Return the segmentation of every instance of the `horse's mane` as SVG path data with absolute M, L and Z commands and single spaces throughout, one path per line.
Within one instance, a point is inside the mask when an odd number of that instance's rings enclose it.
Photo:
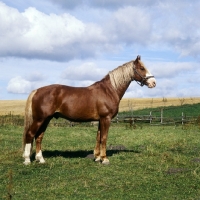
M 116 89 L 125 83 L 127 83 L 131 81 L 134 74 L 134 69 L 133 71 L 134 63 L 135 62 L 131 61 L 129 62 L 124 64 L 109 72 L 110 79 L 111 83 L 115 89 Z

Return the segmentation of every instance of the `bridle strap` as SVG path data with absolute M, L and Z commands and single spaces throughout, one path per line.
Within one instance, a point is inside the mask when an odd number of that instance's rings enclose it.
M 142 81 L 141 82 L 137 81 L 136 81 L 141 87 L 144 86 L 146 81 L 150 78 L 154 78 L 154 76 L 149 76 L 143 77 L 134 67 L 134 72 L 136 72 L 142 79 Z M 133 78 L 133 80 L 134 80 L 134 79 Z

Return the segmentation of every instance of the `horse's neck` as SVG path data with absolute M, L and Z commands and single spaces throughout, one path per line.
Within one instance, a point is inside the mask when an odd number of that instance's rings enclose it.
M 129 86 L 131 82 L 133 79 L 134 73 L 133 66 L 133 62 L 129 62 L 115 69 L 110 72 L 109 73 L 110 80 L 111 84 L 114 88 L 118 95 L 120 99 L 122 98 L 125 92 Z
M 117 86 L 119 87 L 114 87 L 111 82 L 110 77 L 111 76 L 107 75 L 100 81 L 93 84 L 101 84 L 101 82 L 104 86 L 103 85 L 104 89 L 104 90 L 108 91 L 112 94 L 113 98 L 115 96 L 117 101 L 120 101 L 130 84 L 131 82 L 132 81 L 127 81 L 120 85 Z
M 131 81 L 128 82 L 121 85 L 117 88 L 116 87 L 116 91 L 118 95 L 120 100 L 121 100 L 123 96 L 128 88 L 131 82 Z

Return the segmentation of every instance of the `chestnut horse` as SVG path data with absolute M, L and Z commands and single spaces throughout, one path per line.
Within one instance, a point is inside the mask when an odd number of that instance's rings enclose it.
M 118 112 L 118 109 L 120 101 L 128 87 L 133 80 L 137 81 L 141 86 L 145 85 L 151 88 L 156 87 L 156 80 L 142 62 L 140 56 L 137 56 L 136 60 L 128 62 L 108 73 L 102 80 L 95 83 L 88 87 L 72 87 L 58 84 L 46 86 L 32 91 L 27 100 L 25 111 L 25 124 L 23 138 L 23 156 L 25 159 L 24 164 L 30 164 L 30 156 L 34 138 L 36 143 L 36 160 L 43 164 L 45 161 L 41 149 L 41 145 L 44 133 L 51 119 L 61 117 L 71 121 L 81 122 L 92 121 L 99 121 L 99 123 L 96 140 L 96 145 L 94 151 L 94 157 L 95 161 L 100 161 L 104 164 L 109 164 L 109 160 L 106 156 L 106 143 L 111 119 L 115 117 Z

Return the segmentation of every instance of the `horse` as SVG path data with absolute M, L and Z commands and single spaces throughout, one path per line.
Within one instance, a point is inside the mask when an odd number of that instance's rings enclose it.
M 120 101 L 132 81 L 136 81 L 141 86 L 145 85 L 149 88 L 154 88 L 156 85 L 156 79 L 145 66 L 141 60 L 141 56 L 137 56 L 137 58 L 118 67 L 111 71 L 101 80 L 87 87 L 74 87 L 58 84 L 48 85 L 32 91 L 29 96 L 26 103 L 25 110 L 24 130 L 23 137 L 23 150 L 24 164 L 27 165 L 31 163 L 30 157 L 34 139 L 36 144 L 36 150 L 35 159 L 40 163 L 45 163 L 42 153 L 42 149 L 41 146 L 43 137 L 46 129 L 50 121 L 53 117 L 57 118 L 61 117 L 74 122 L 81 122 L 98 121 L 99 123 L 96 138 L 96 144 L 94 150 L 94 160 L 102 163 L 103 164 L 109 164 L 109 160 L 106 155 L 106 145 L 109 127 L 112 119 L 117 115 Z

